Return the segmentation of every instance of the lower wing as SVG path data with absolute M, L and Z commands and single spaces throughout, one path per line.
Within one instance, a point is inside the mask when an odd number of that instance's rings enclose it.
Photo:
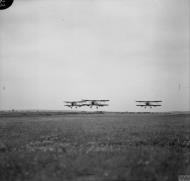
M 101 107 L 105 106 L 108 106 L 108 104 L 98 104 L 94 106 L 101 106 L 99 107 L 103 106 Z
M 152 107 L 161 106 L 163 105 L 135 105 L 138 106 L 144 107 L 142 106 L 147 107 L 149 107 L 147 106 Z
M 90 104 L 84 104 L 81 106 L 93 106 Z
M 74 106 L 68 105 L 64 105 L 68 107 L 72 107 Z
M 79 105 L 75 105 L 79 107 L 86 106 L 86 104 L 83 104 Z

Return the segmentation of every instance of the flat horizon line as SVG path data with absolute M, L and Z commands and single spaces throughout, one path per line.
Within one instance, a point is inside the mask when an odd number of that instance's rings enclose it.
M 68 112 L 76 112 L 80 113 L 84 112 L 88 113 L 89 112 L 97 112 L 114 113 L 144 113 L 142 112 L 147 113 L 188 113 L 186 112 L 190 113 L 190 111 L 180 111 L 176 110 L 170 111 L 150 111 L 152 110 L 148 111 L 110 111 L 94 110 L 60 110 L 56 109 L 58 110 L 46 109 L 12 109 L 8 110 L 8 109 L 6 110 L 0 110 L 0 114 L 2 112 L 14 113 L 15 112 L 63 112 L 61 113 Z

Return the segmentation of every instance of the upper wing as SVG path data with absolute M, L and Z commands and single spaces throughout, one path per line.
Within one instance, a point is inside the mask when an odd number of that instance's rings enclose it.
M 80 103 L 85 101 L 82 100 L 80 101 L 63 101 L 66 103 Z
M 85 101 L 87 100 L 83 100 L 79 101 L 74 101 L 77 103 L 87 102 Z
M 159 100 L 160 101 L 148 101 L 151 102 L 163 102 Z
M 91 101 L 95 101 L 93 100 L 82 99 L 83 102 Z
M 150 101 L 146 100 L 148 101 L 135 101 L 138 102 L 163 102 L 159 100 L 160 101 Z
M 72 103 L 74 101 L 63 101 L 66 103 Z
M 111 100 L 96 100 L 99 101 L 106 102 Z
M 98 100 L 86 99 L 81 100 L 84 102 L 87 101 L 110 101 L 108 100 Z

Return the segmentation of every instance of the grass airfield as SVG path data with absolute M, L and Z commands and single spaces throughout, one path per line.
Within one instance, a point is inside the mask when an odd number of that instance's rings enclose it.
M 178 181 L 178 175 L 190 175 L 190 113 L 155 113 L 151 114 L 145 113 L 82 113 L 40 112 L 17 112 L 13 113 L 1 112 L 0 115 L 0 180 L 3 181 L 63 181 Z

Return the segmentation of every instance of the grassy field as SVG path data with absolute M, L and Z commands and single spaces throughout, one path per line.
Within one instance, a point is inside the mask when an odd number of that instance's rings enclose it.
M 2 115 L 0 118 L 0 181 L 34 181 L 94 181 L 178 181 L 178 175 L 190 175 L 190 114 L 136 114 L 122 113 L 88 114 L 53 114 L 36 114 Z

